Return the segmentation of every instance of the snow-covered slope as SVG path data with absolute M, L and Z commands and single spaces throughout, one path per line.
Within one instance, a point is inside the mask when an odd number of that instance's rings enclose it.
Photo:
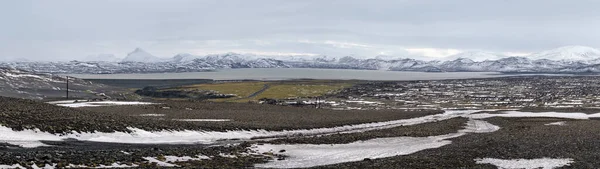
M 128 54 L 122 61 L 125 62 L 161 62 L 165 60 L 155 56 L 154 56 L 144 50 L 140 48 L 136 48 L 136 49 Z
M 527 57 L 533 59 L 542 59 L 557 60 L 580 61 L 587 61 L 591 60 L 600 59 L 600 50 L 594 48 L 583 46 L 566 46 L 533 54 Z
M 456 59 L 445 61 L 428 61 L 406 58 L 400 58 L 393 56 L 380 56 L 365 59 L 353 56 L 335 57 L 325 55 L 305 57 L 296 56 L 282 57 L 270 57 L 232 53 L 218 54 L 203 56 L 197 56 L 190 54 L 179 54 L 170 59 L 161 59 L 150 54 L 139 48 L 130 53 L 122 62 L 93 61 L 49 62 L 0 62 L 0 67 L 11 67 L 35 72 L 52 73 L 151 73 L 174 72 L 190 72 L 205 71 L 215 69 L 244 68 L 314 68 L 337 69 L 355 69 L 403 71 L 446 72 L 529 72 L 563 73 L 576 72 L 600 72 L 600 51 L 594 48 L 578 46 L 568 46 L 534 54 L 530 56 L 518 57 L 507 57 L 499 54 L 477 51 L 466 52 L 451 56 Z
M 182 54 L 178 54 L 171 59 L 172 62 L 179 63 L 186 63 L 194 61 L 196 59 L 200 58 L 200 56 L 196 56 L 191 54 L 185 53 L 180 53 Z
M 505 58 L 506 56 L 499 54 L 492 53 L 488 52 L 480 51 L 467 51 L 469 52 L 464 52 L 453 55 L 446 57 L 449 58 L 451 60 L 453 60 L 463 58 L 469 59 L 475 61 L 495 60 L 502 58 Z
M 122 60 L 122 59 L 116 57 L 115 55 L 111 54 L 100 54 L 96 55 L 91 55 L 85 58 L 83 61 L 94 61 L 111 62 L 118 62 Z

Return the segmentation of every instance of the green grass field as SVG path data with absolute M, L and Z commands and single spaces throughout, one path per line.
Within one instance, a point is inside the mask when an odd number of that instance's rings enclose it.
M 192 85 L 180 87 L 180 89 L 189 90 L 197 89 L 204 90 L 210 90 L 217 91 L 222 94 L 234 94 L 239 96 L 235 98 L 219 99 L 214 99 L 211 101 L 224 102 L 242 102 L 257 101 L 262 98 L 269 98 L 280 99 L 300 97 L 312 97 L 321 96 L 326 94 L 333 93 L 347 87 L 350 87 L 355 83 L 350 81 L 339 81 L 317 80 L 304 80 L 300 81 L 286 81 L 264 82 L 257 81 L 241 82 L 217 83 Z M 266 85 L 270 86 L 265 91 L 253 97 L 249 98 L 247 97 L 263 89 Z

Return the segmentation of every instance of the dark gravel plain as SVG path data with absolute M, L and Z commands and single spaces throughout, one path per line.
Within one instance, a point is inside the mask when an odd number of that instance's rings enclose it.
M 168 101 L 161 104 L 138 106 L 116 106 L 85 108 L 69 108 L 52 105 L 30 100 L 0 97 L 0 124 L 11 128 L 15 130 L 32 129 L 38 128 L 42 131 L 59 134 L 73 132 L 112 132 L 116 131 L 129 132 L 128 127 L 135 127 L 150 131 L 173 130 L 200 130 L 219 131 L 243 129 L 247 130 L 256 129 L 279 130 L 316 128 L 321 127 L 331 127 L 343 125 L 404 119 L 440 113 L 442 111 L 408 111 L 410 112 L 388 110 L 384 111 L 334 111 L 321 109 L 252 104 L 246 103 L 221 103 L 190 101 Z M 228 122 L 189 122 L 177 121 L 172 119 L 232 119 Z M 143 117 L 142 114 L 165 114 L 161 117 Z
M 103 143 L 72 141 L 66 141 L 64 142 L 43 142 L 54 146 L 28 149 L 18 148 L 0 148 L 0 164 L 19 164 L 22 166 L 30 166 L 34 164 L 41 164 L 40 167 L 44 164 L 57 164 L 57 168 L 64 168 L 70 164 L 97 167 L 101 165 L 110 165 L 116 162 L 123 164 L 130 165 L 135 164 L 140 166 L 136 168 L 165 168 L 153 163 L 148 163 L 143 157 L 154 157 L 159 160 L 165 156 L 176 156 L 181 157 L 185 156 L 196 157 L 199 155 L 211 156 L 210 160 L 179 162 L 170 162 L 179 166 L 178 168 L 246 168 L 251 167 L 257 163 L 264 163 L 269 159 L 261 155 L 242 156 L 239 154 L 247 151 L 248 144 L 244 143 L 237 145 L 155 145 L 125 144 Z M 236 158 L 230 158 L 222 157 L 221 154 L 234 155 L 239 156 Z
M 379 111 L 336 111 L 308 108 L 289 107 L 236 103 L 221 103 L 182 101 L 165 101 L 161 104 L 141 106 L 121 106 L 73 109 L 50 105 L 34 101 L 0 97 L 0 124 L 17 130 L 37 128 L 54 133 L 65 133 L 71 131 L 100 131 L 104 132 L 121 131 L 128 131 L 127 127 L 136 127 L 148 130 L 175 130 L 190 129 L 213 130 L 248 129 L 265 128 L 271 130 L 277 130 L 337 126 L 347 124 L 394 120 L 435 114 L 440 112 L 407 112 L 387 110 Z M 599 168 L 600 164 L 600 125 L 599 120 L 574 120 L 550 118 L 504 118 L 496 117 L 484 120 L 501 127 L 498 132 L 477 134 L 473 133 L 451 139 L 454 143 L 435 149 L 425 150 L 409 155 L 316 167 L 317 168 L 496 168 L 487 164 L 476 164 L 474 159 L 483 158 L 515 159 L 556 158 L 573 158 L 576 162 L 564 168 Z M 176 163 L 183 168 L 250 168 L 253 164 L 266 162 L 269 158 L 260 155 L 235 158 L 219 157 L 220 154 L 239 154 L 245 152 L 250 143 L 232 140 L 225 141 L 216 145 L 149 145 L 100 143 L 69 140 L 58 142 L 44 142 L 54 147 L 44 147 L 28 149 L 0 143 L 0 164 L 18 164 L 25 165 L 49 163 L 65 164 L 81 164 L 92 166 L 102 164 L 107 165 L 116 162 L 141 164 L 140 168 L 161 168 L 152 164 L 145 163 L 143 157 L 159 157 L 168 155 L 181 156 L 193 156 L 201 154 L 215 157 L 211 160 Z M 463 117 L 448 120 L 362 133 L 344 134 L 336 134 L 318 137 L 303 137 L 274 140 L 273 143 L 298 143 L 321 144 L 345 143 L 382 137 L 409 136 L 421 137 L 451 133 L 461 129 L 466 121 Z M 173 119 L 231 119 L 231 122 L 180 122 Z M 560 121 L 566 121 L 566 126 L 553 126 L 543 125 Z M 142 117 L 141 114 L 166 114 L 161 117 Z M 241 145 L 221 146 L 229 142 Z M 120 151 L 132 153 L 125 154 Z
M 388 110 L 379 110 L 365 111 L 361 110 L 347 111 L 338 111 L 323 109 L 316 109 L 313 107 L 297 107 L 255 104 L 247 103 L 224 103 L 193 101 L 161 101 L 162 104 L 139 106 L 123 106 L 95 107 L 83 108 L 82 110 L 93 112 L 100 114 L 113 113 L 117 112 L 122 115 L 131 116 L 138 116 L 144 114 L 165 114 L 161 117 L 142 117 L 144 121 L 156 121 L 172 128 L 179 129 L 215 130 L 217 131 L 243 129 L 245 130 L 258 129 L 263 129 L 275 131 L 298 129 L 305 129 L 327 127 L 333 127 L 352 124 L 356 124 L 404 119 L 442 113 L 442 111 L 410 111 Z M 228 122 L 187 122 L 175 121 L 171 119 L 232 119 Z
M 129 132 L 128 127 L 135 127 L 150 131 L 163 130 L 182 130 L 186 129 L 201 130 L 265 129 L 274 130 L 294 129 L 337 126 L 342 125 L 403 119 L 441 113 L 440 111 L 413 111 L 409 112 L 388 110 L 384 111 L 335 111 L 302 107 L 290 107 L 237 103 L 221 103 L 186 101 L 166 101 L 156 105 L 136 106 L 115 106 L 91 108 L 67 108 L 30 100 L 0 97 L 0 125 L 6 126 L 15 130 L 34 129 L 57 134 L 61 134 L 73 132 L 111 132 L 118 131 Z M 220 154 L 231 154 L 235 155 L 245 152 L 250 143 L 233 140 L 225 140 L 217 145 L 151 145 L 86 142 L 73 140 L 43 142 L 53 147 L 23 148 L 8 144 L 0 144 L 0 164 L 30 166 L 34 164 L 58 164 L 59 168 L 69 164 L 90 166 L 107 165 L 117 162 L 124 164 L 138 164 L 142 168 L 162 168 L 154 164 L 148 163 L 141 157 L 182 156 L 193 156 L 201 154 L 214 157 L 210 160 L 175 163 L 183 168 L 248 168 L 257 163 L 265 162 L 270 158 L 261 155 L 243 156 L 236 158 L 221 157 Z M 182 122 L 171 119 L 232 119 L 232 122 Z M 143 117 L 142 114 L 165 114 L 160 117 Z M 226 143 L 237 143 L 231 146 L 222 146 Z M 121 151 L 132 153 L 126 154 Z
M 484 158 L 517 159 L 556 158 L 572 158 L 575 162 L 563 168 L 600 168 L 600 141 L 600 122 L 596 120 L 575 120 L 548 118 L 503 118 L 497 117 L 485 120 L 502 128 L 498 131 L 491 133 L 472 134 L 452 139 L 453 143 L 436 149 L 425 150 L 409 155 L 347 163 L 316 167 L 314 168 L 497 168 L 488 164 L 477 164 L 473 159 Z M 566 126 L 543 125 L 551 122 L 566 121 Z

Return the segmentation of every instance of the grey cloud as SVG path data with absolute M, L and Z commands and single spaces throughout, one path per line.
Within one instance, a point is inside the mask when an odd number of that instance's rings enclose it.
M 434 48 L 468 50 L 483 50 L 495 52 L 533 52 L 568 45 L 580 45 L 600 47 L 600 34 L 595 33 L 600 27 L 600 12 L 596 8 L 600 1 L 590 0 L 485 0 L 374 0 L 370 1 L 358 0 L 196 0 L 58 0 L 52 1 L 36 0 L 0 1 L 0 18 L 3 22 L 0 28 L 0 58 L 25 58 L 70 60 L 103 53 L 112 53 L 120 57 L 136 47 L 141 47 L 157 55 L 166 57 L 185 52 L 238 51 L 254 51 L 300 53 L 314 53 L 332 55 L 356 55 L 373 56 L 383 52 L 404 56 L 408 55 L 402 48 Z M 317 42 L 330 41 L 367 44 L 373 48 L 340 48 L 333 45 L 320 43 L 302 43 L 298 40 L 308 40 Z M 254 43 L 255 41 L 267 41 L 269 45 Z

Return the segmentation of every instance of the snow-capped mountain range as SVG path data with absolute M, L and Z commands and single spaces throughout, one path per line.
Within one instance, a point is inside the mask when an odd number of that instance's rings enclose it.
M 265 57 L 233 53 L 198 56 L 190 54 L 180 54 L 168 59 L 157 57 L 141 49 L 137 48 L 120 61 L 115 61 L 114 55 L 98 55 L 105 60 L 87 61 L 53 62 L 6 62 L 0 63 L 0 67 L 7 67 L 42 73 L 150 73 L 207 71 L 216 69 L 245 68 L 316 68 L 339 69 L 355 69 L 401 71 L 448 72 L 511 72 L 526 73 L 530 72 L 541 73 L 600 73 L 600 50 L 582 46 L 566 46 L 521 57 L 507 56 L 481 51 L 470 51 L 448 57 L 456 59 L 445 61 L 428 61 L 406 58 L 400 58 L 388 56 L 378 56 L 366 59 L 349 56 L 340 57 L 322 56 L 302 57 L 298 56 L 280 57 Z M 499 58 L 485 60 L 480 58 Z

